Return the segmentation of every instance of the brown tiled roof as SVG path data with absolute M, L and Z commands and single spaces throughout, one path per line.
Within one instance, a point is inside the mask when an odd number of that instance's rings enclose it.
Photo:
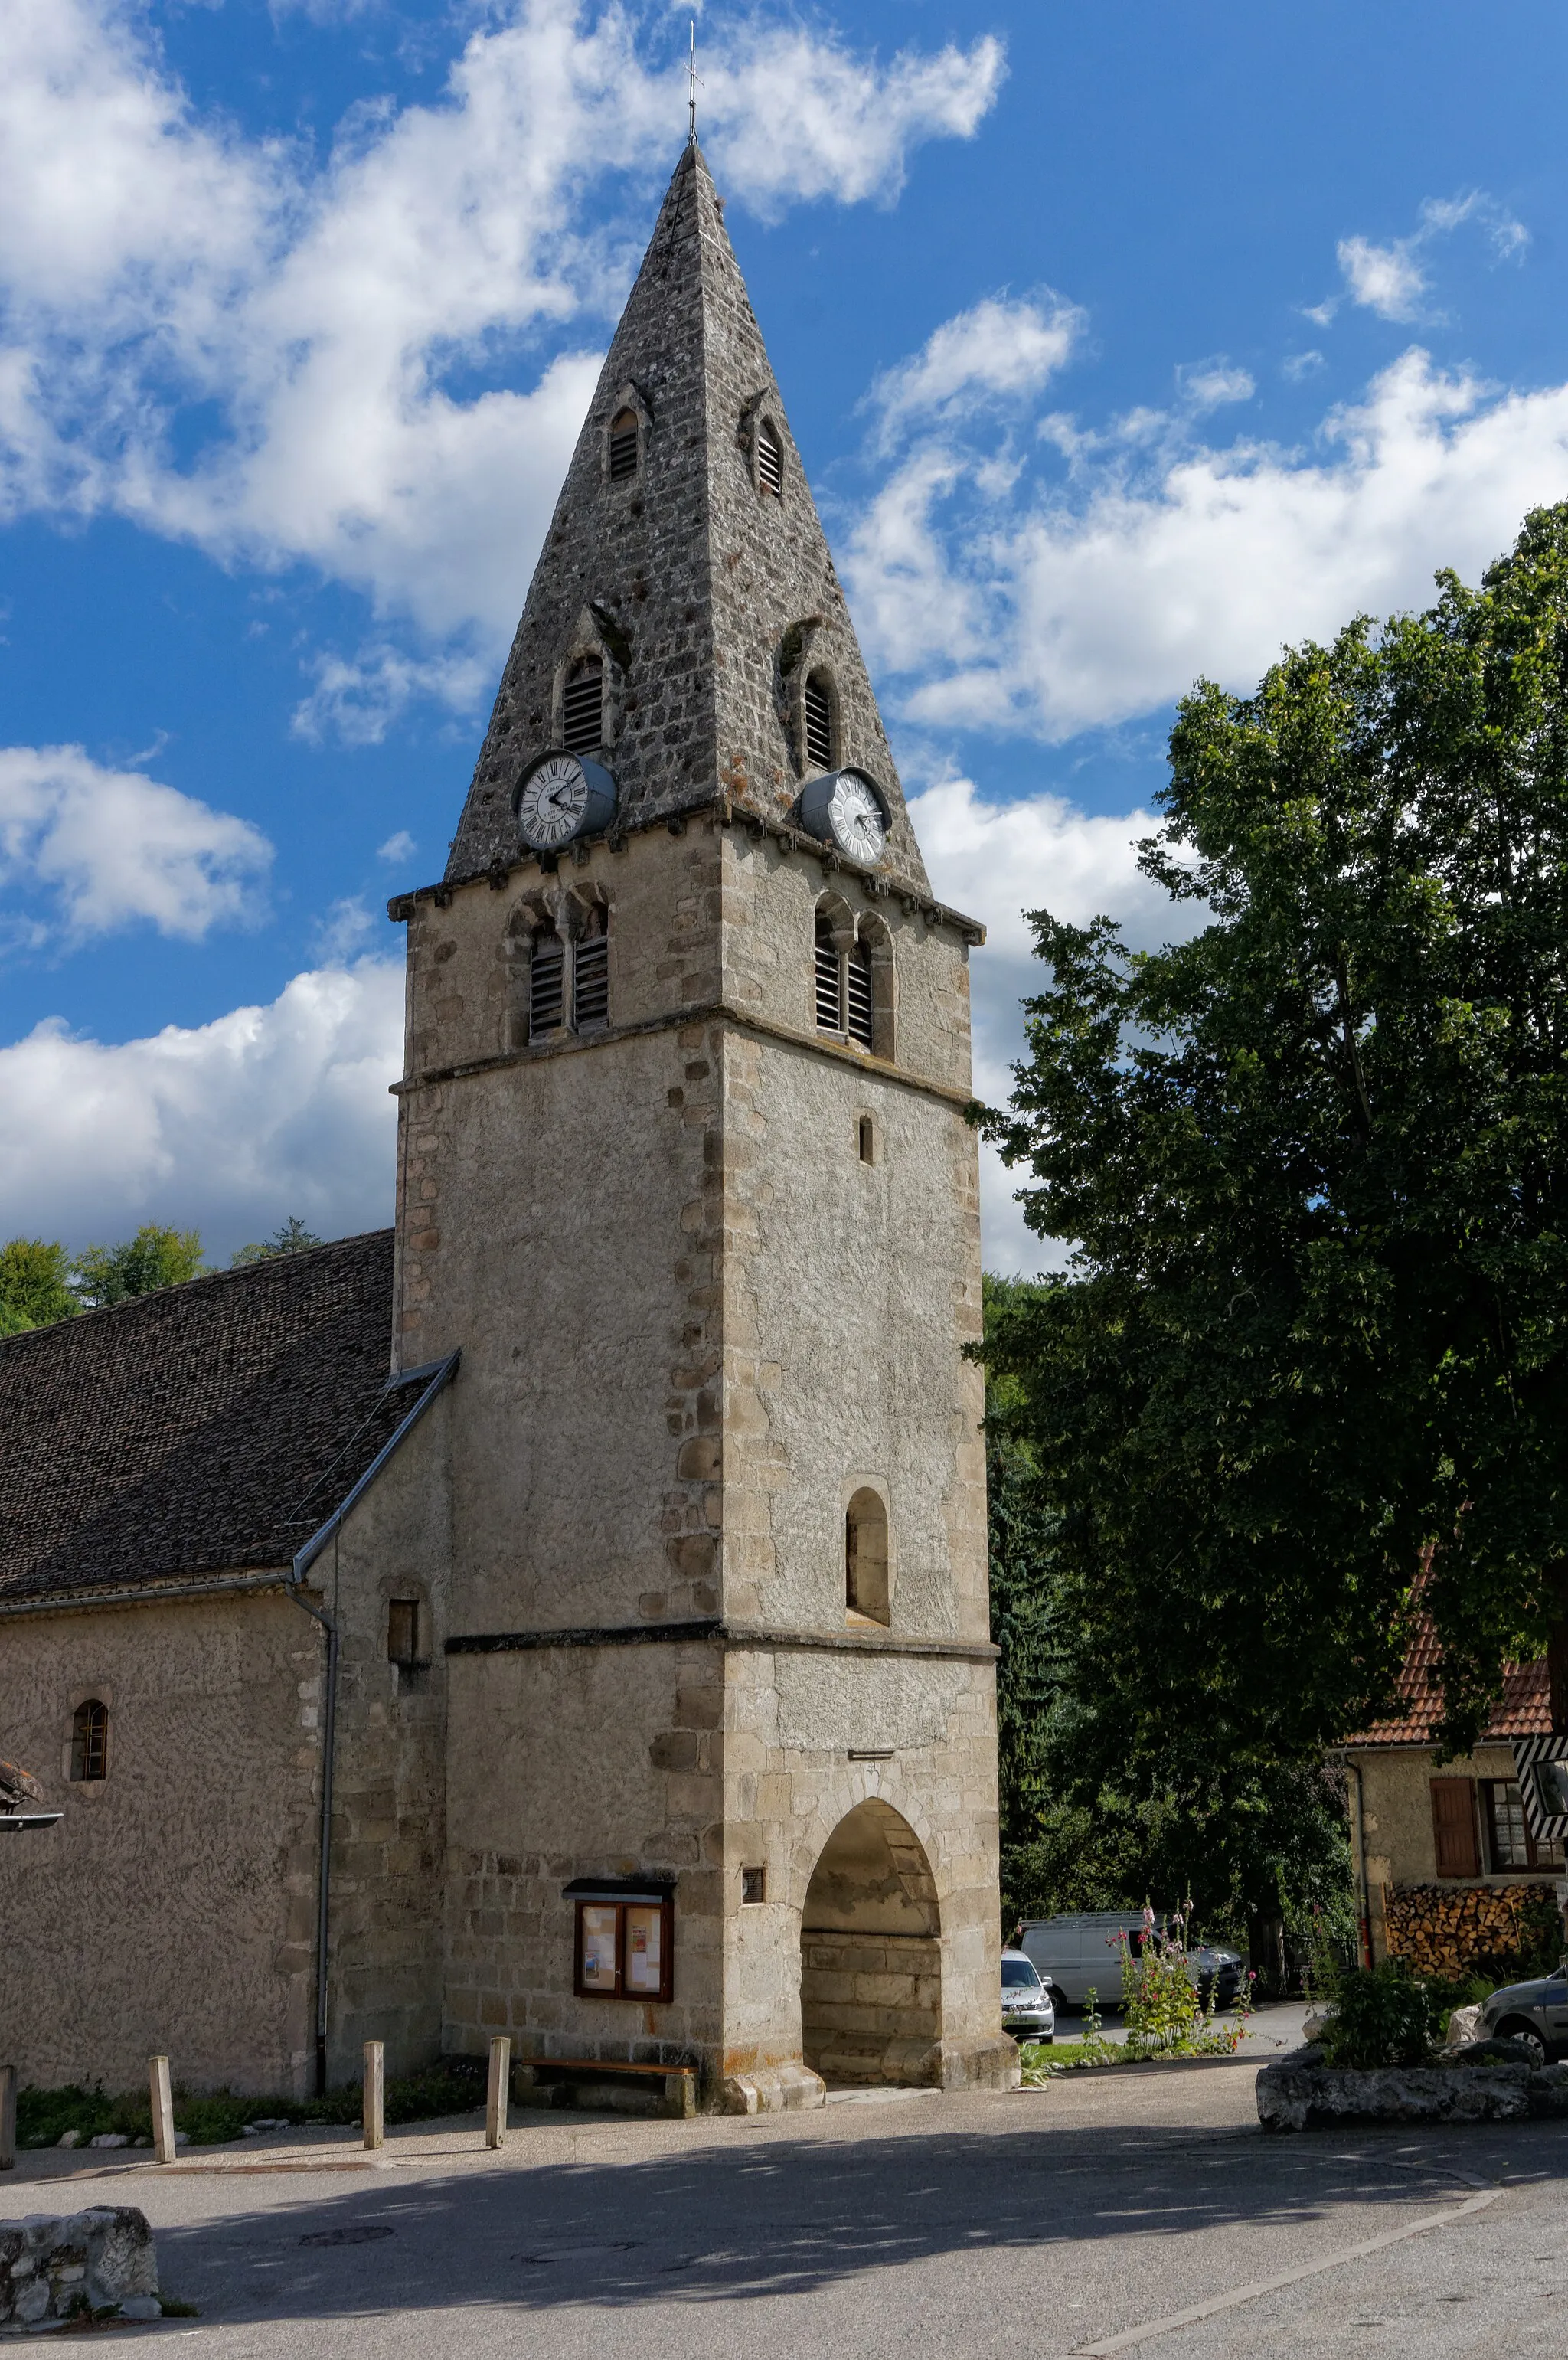
M 1426 1747 L 1435 1744 L 1443 1710 L 1443 1690 L 1433 1678 L 1440 1657 L 1436 1633 L 1424 1615 L 1419 1622 L 1396 1688 L 1404 1710 L 1345 1741 L 1351 1745 L 1406 1745 Z M 1483 1741 L 1502 1741 L 1552 1732 L 1547 1662 L 1542 1658 L 1530 1664 L 1505 1666 L 1502 1696 L 1482 1736 Z
M 386 1393 L 390 1348 L 393 1232 L 386 1229 L 196 1280 L 0 1343 L 0 1601 L 127 1586 L 222 1569 L 285 1567 L 365 1470 L 412 1404 L 406 1389 Z

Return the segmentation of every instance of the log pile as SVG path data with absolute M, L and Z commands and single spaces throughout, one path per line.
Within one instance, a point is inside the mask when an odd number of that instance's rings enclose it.
M 1385 1926 L 1389 1954 L 1404 1959 L 1416 1975 L 1454 1983 L 1477 1972 L 1504 1977 L 1530 1967 L 1543 1946 L 1551 1948 L 1553 1925 L 1562 1928 L 1551 1883 L 1493 1887 L 1420 1884 L 1384 1887 Z

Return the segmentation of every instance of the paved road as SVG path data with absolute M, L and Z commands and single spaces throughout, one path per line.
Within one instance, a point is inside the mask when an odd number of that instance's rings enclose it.
M 1540 2123 L 1502 2131 L 1264 2137 L 1256 2125 L 1250 2065 L 1238 2063 L 1068 2078 L 1038 2093 L 853 2100 L 797 2119 L 662 2124 L 554 2115 L 528 2118 L 495 2158 L 466 2123 L 396 2135 L 375 2162 L 332 2135 L 89 2177 L 81 2158 L 29 2156 L 0 2185 L 0 2216 L 109 2200 L 139 2202 L 158 2227 L 164 2285 L 200 2305 L 200 2321 L 138 2332 L 193 2345 L 192 2360 L 341 2360 L 434 2354 L 559 2360 L 1040 2360 L 1128 2349 L 1153 2360 L 1361 2360 L 1361 2355 L 1444 2360 L 1559 2360 L 1568 2347 L 1563 2233 L 1568 2125 Z M 1142 2332 L 1289 2272 L 1305 2274 L 1187 2324 Z

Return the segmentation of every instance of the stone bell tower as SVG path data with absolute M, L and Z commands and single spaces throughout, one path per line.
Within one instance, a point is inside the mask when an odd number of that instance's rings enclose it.
M 678 165 L 585 422 L 533 579 L 442 881 L 392 905 L 408 925 L 407 1065 L 400 1098 L 397 1355 L 407 1367 L 463 1351 L 451 1397 L 445 2017 L 448 2046 L 475 2048 L 504 2028 L 522 2056 L 697 2063 L 707 2102 L 747 2108 L 812 2102 L 826 2078 L 996 2083 L 1016 2069 L 999 2022 L 996 1746 L 978 1373 L 962 1356 L 981 1323 L 975 1137 L 963 1120 L 970 1091 L 967 957 L 982 929 L 932 899 L 866 672 L 705 163 L 693 142 Z

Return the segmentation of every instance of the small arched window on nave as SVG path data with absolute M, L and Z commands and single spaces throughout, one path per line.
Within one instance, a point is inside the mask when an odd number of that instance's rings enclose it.
M 72 1721 L 71 1776 L 73 1782 L 93 1782 L 103 1780 L 107 1775 L 108 1709 L 100 1699 L 86 1699 L 76 1707 Z
M 608 476 L 612 484 L 628 481 L 637 475 L 639 464 L 639 425 L 637 414 L 631 408 L 624 408 L 611 421 L 608 441 Z

